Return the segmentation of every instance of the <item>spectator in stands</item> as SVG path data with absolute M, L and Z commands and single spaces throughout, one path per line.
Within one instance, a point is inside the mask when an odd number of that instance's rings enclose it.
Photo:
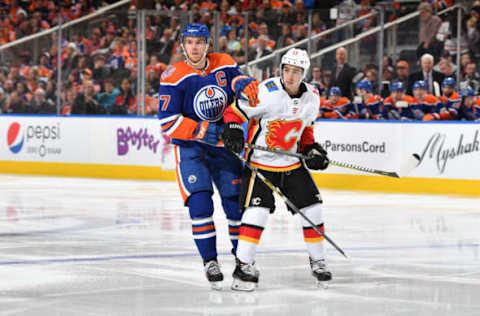
M 241 44 L 239 40 L 238 40 L 236 36 L 236 32 L 233 28 L 232 30 L 228 31 L 227 36 L 228 40 L 227 47 L 227 51 L 229 54 L 233 54 L 236 50 L 237 51 L 241 49 Z
M 13 90 L 14 92 L 14 81 L 10 79 L 8 79 L 4 82 L 3 87 L 4 91 L 8 94 L 10 94 Z
M 428 90 L 427 90 L 429 94 L 433 94 L 438 97 L 442 96 L 441 95 L 441 83 L 445 77 L 443 74 L 433 70 L 434 62 L 434 57 L 429 54 L 424 54 L 421 58 L 421 70 L 410 75 L 409 78 L 409 87 L 407 91 L 411 96 L 413 83 L 417 81 L 422 80 L 427 83 Z
M 74 69 L 77 64 L 80 57 L 79 53 L 78 55 L 76 44 L 72 42 L 67 45 L 66 54 L 64 55 L 63 62 L 62 71 L 63 71 L 62 75 L 65 76 L 73 69 Z
M 476 64 L 473 62 L 469 62 L 466 66 L 465 70 L 465 74 L 462 78 L 461 82 L 460 83 L 460 88 L 464 88 L 468 86 L 469 86 L 474 90 L 475 94 L 479 94 L 480 92 L 480 75 L 478 74 Z
M 91 55 L 97 50 L 103 47 L 104 40 L 101 36 L 101 32 L 99 28 L 95 28 L 91 33 L 91 39 L 90 39 L 86 48 L 86 53 L 87 55 Z
M 130 83 L 128 78 L 124 78 L 121 83 L 121 91 L 119 95 L 115 98 L 115 104 L 111 106 L 110 110 L 110 114 L 117 115 L 125 115 L 129 114 L 132 115 L 136 114 L 136 98 L 133 92 L 132 92 Z
M 18 82 L 18 81 L 22 81 L 26 78 L 24 78 L 20 75 L 19 68 L 18 66 L 11 66 L 10 71 L 8 77 L 8 79 L 12 80 L 14 84 Z
M 371 65 L 375 67 L 370 67 L 368 68 L 366 73 L 365 80 L 369 81 L 369 82 L 371 86 L 369 91 L 375 94 L 379 93 L 378 76 L 378 67 L 375 65 Z
M 50 79 L 52 80 L 45 80 L 45 98 L 51 102 L 56 103 L 57 87 L 56 80 L 54 79 Z M 42 79 L 39 81 L 42 82 Z
M 7 96 L 3 88 L 1 86 L 0 88 L 0 114 L 6 112 L 5 108 L 7 104 Z
M 276 43 L 276 49 L 279 49 L 287 46 L 292 44 L 294 42 L 291 30 L 291 26 L 287 24 L 283 24 L 281 27 L 281 34 Z
M 343 47 L 341 47 L 336 50 L 336 64 L 332 71 L 330 86 L 337 86 L 342 90 L 342 95 L 351 100 L 352 94 L 352 82 L 354 75 L 355 77 L 356 69 L 348 64 L 348 59 L 347 50 Z
M 393 80 L 395 73 L 393 66 L 387 66 L 383 71 L 382 85 L 380 88 L 380 95 L 382 98 L 386 98 L 390 93 L 390 86 L 393 81 Z
M 256 45 L 257 47 L 255 51 L 256 51 L 255 59 L 258 59 L 269 55 L 272 54 L 272 50 L 268 45 L 268 37 L 265 35 L 260 35 L 257 40 L 257 44 Z M 265 75 L 266 73 L 266 77 L 269 77 L 271 72 L 273 69 L 273 60 L 267 60 L 257 64 L 257 66 Z
M 454 72 L 455 72 L 457 68 L 457 66 L 453 63 L 453 59 L 449 52 L 444 50 L 440 56 L 440 61 L 434 66 L 433 70 L 444 73 L 444 72 L 440 70 L 440 63 L 443 61 L 447 63 L 448 63 L 448 68 L 451 68 L 453 73 Z M 444 65 L 444 71 L 445 69 L 445 63 Z
M 112 72 L 110 68 L 106 66 L 106 58 L 104 54 L 100 53 L 94 55 L 93 59 L 94 63 L 92 74 L 93 77 L 92 77 L 95 82 L 100 84 L 102 83 L 107 79 L 112 77 Z
M 114 83 L 112 78 L 106 78 L 103 85 L 104 87 L 104 92 L 101 93 L 97 95 L 98 108 L 98 112 L 101 112 L 109 114 L 115 104 L 117 96 L 121 93 L 119 89 L 114 86 Z
M 96 98 L 94 84 L 90 81 L 85 81 L 82 86 L 82 92 L 78 93 L 73 103 L 71 114 L 103 114 L 97 110 L 98 104 Z
M 322 70 L 320 66 L 313 66 L 312 69 L 312 77 L 310 81 L 311 85 L 312 83 L 319 91 L 321 96 L 322 95 L 323 95 L 325 91 L 326 87 L 323 81 L 323 74 Z
M 441 60 L 439 64 L 438 65 L 438 71 L 444 75 L 446 77 L 448 77 L 455 76 L 455 72 L 453 68 L 451 63 L 446 60 Z
M 75 33 L 73 36 L 73 41 L 72 41 L 76 46 L 78 53 L 83 55 L 84 53 L 85 55 L 86 51 L 88 45 L 88 41 L 86 38 L 85 39 L 81 33 Z
M 443 49 L 449 52 L 451 56 L 456 56 L 457 50 L 457 10 L 448 13 L 446 17 L 439 30 L 436 38 L 443 41 L 444 43 Z M 464 13 L 462 9 L 461 29 L 460 44 L 460 50 L 461 54 L 468 52 L 468 37 L 466 20 L 464 17 Z
M 246 62 L 246 54 L 247 42 L 244 36 L 240 38 L 241 49 L 232 53 L 232 56 L 238 64 L 242 64 Z M 256 54 L 256 53 L 253 49 L 249 49 L 248 52 L 248 59 L 249 61 L 253 60 Z
M 5 110 L 6 108 L 5 113 L 25 113 L 25 103 L 23 99 L 16 90 L 10 93 Z
M 428 3 L 423 2 L 418 6 L 418 10 L 420 15 L 420 29 L 419 38 L 420 44 L 417 49 L 417 57 L 422 56 L 427 53 L 437 57 L 441 54 L 441 44 L 435 37 L 440 27 L 442 20 L 433 14 L 432 6 Z
M 72 108 L 76 95 L 76 94 L 75 90 L 70 88 L 71 89 L 65 89 L 63 95 L 62 99 L 63 105 L 61 112 L 62 115 L 70 115 L 72 110 Z
M 472 62 L 472 59 L 469 53 L 465 53 L 461 55 L 461 69 L 460 67 L 461 75 L 463 76 L 465 75 L 466 65 L 467 67 L 468 63 Z
M 25 104 L 26 103 L 30 102 L 32 95 L 28 90 L 24 82 L 25 81 L 18 81 L 15 85 L 15 90 L 18 94 L 19 97 L 21 97 Z
M 50 101 L 45 98 L 45 92 L 46 91 L 41 88 L 37 88 L 39 89 L 36 89 L 33 97 L 29 104 L 27 105 L 26 110 L 27 113 L 40 114 L 55 114 L 56 112 L 56 108 L 54 103 Z
M 469 46 L 470 51 L 472 52 L 474 56 L 480 57 L 480 27 L 479 18 L 475 16 L 472 14 L 470 18 L 468 19 L 467 24 L 467 35 Z M 479 10 L 480 12 L 480 8 L 479 6 Z M 472 12 L 474 12 L 473 9 Z
M 284 1 L 282 5 L 280 14 L 277 19 L 278 23 L 278 27 L 280 27 L 285 24 L 290 25 L 294 25 L 296 20 L 296 18 L 294 14 L 293 15 L 292 7 L 291 3 L 288 1 Z
M 174 38 L 172 29 L 168 28 L 164 29 L 163 34 L 159 41 L 160 43 L 158 54 L 160 57 L 160 61 L 165 63 L 169 62 L 168 58 L 172 53 L 173 48 L 176 41 L 176 39 Z

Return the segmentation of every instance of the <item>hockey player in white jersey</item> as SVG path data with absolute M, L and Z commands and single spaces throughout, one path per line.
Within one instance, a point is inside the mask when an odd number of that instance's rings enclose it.
M 245 145 L 242 123 L 248 121 L 247 143 L 253 144 L 292 153 L 299 152 L 311 157 L 303 161 L 296 157 L 254 149 L 246 150 L 245 155 L 246 160 L 282 191 L 284 195 L 314 223 L 320 230 L 324 231 L 320 193 L 307 169 L 322 170 L 328 167 L 329 162 L 326 151 L 314 140 L 313 125 L 318 114 L 320 98 L 317 89 L 303 81 L 310 65 L 309 57 L 306 51 L 299 49 L 290 49 L 281 59 L 281 76 L 265 80 L 259 86 L 258 99 L 259 103 L 252 108 L 246 100 L 238 100 L 225 111 L 224 118 L 226 125 L 223 135 L 223 140 L 226 148 L 236 153 L 241 153 Z M 236 258 L 237 263 L 233 275 L 232 289 L 236 290 L 253 291 L 258 283 L 259 273 L 254 265 L 256 249 L 270 213 L 274 212 L 275 208 L 273 192 L 248 168 L 244 167 L 242 175 L 242 184 L 240 198 L 240 206 L 243 212 Z M 302 217 L 303 233 L 309 255 L 310 264 L 313 276 L 319 281 L 327 281 L 331 279 L 331 273 L 326 269 L 323 237 L 306 221 Z

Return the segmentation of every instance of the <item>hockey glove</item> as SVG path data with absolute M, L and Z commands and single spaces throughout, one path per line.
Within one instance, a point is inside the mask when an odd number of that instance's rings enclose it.
M 314 170 L 323 170 L 327 168 L 329 164 L 329 160 L 327 156 L 327 152 L 322 148 L 320 144 L 314 142 L 313 144 L 306 146 L 303 152 L 303 154 L 310 158 L 305 159 L 305 162 L 308 168 Z
M 244 132 L 242 126 L 239 124 L 234 122 L 230 122 L 226 124 L 224 131 L 222 135 L 222 139 L 224 143 L 225 148 L 230 151 L 238 154 L 242 152 L 245 145 L 244 138 Z
M 258 95 L 258 88 L 259 82 L 255 79 L 251 77 L 243 76 L 237 76 L 233 82 L 233 89 L 237 96 L 238 97 L 245 100 L 248 99 L 250 106 L 254 106 L 259 103 L 257 97 Z
M 221 144 L 219 137 L 222 131 L 222 127 L 215 123 L 204 121 L 200 121 L 193 135 L 192 139 L 198 141 L 212 145 L 216 146 Z

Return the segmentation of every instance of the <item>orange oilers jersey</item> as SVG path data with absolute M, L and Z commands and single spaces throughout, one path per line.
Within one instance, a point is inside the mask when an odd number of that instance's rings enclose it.
M 400 120 L 411 120 L 416 119 L 414 115 L 413 110 L 417 105 L 417 100 L 413 97 L 409 95 L 404 95 L 404 97 L 398 101 L 403 101 L 407 102 L 408 107 L 401 107 L 397 106 L 398 102 L 394 103 L 392 96 L 387 97 L 383 102 L 386 114 L 389 119 Z
M 284 89 L 279 77 L 264 80 L 259 86 L 258 99 L 259 103 L 252 108 L 247 101 L 240 100 L 226 110 L 224 118 L 225 122 L 234 122 L 242 123 L 248 121 L 247 142 L 253 144 L 287 152 L 295 153 L 302 150 L 306 145 L 314 143 L 313 125 L 318 113 L 320 98 L 317 89 L 307 83 L 302 83 L 300 87 L 302 94 L 295 98 L 290 97 Z M 254 166 L 260 169 L 272 171 L 285 171 L 295 169 L 301 166 L 300 160 L 296 157 L 289 156 L 252 149 L 245 152 L 246 159 Z
M 234 78 L 242 74 L 233 58 L 226 54 L 210 53 L 207 57 L 207 64 L 205 70 L 198 70 L 183 61 L 170 66 L 162 73 L 159 91 L 159 117 L 163 132 L 172 138 L 172 143 L 180 145 L 187 141 L 191 140 L 199 121 L 218 122 L 222 124 L 223 113 L 226 107 L 233 102 L 234 94 L 231 85 Z
M 355 113 L 354 113 L 352 108 L 352 104 L 348 98 L 346 97 L 340 97 L 336 103 L 332 104 L 335 112 L 340 114 L 339 117 L 342 118 L 350 118 L 355 117 Z
M 417 99 L 417 103 L 421 110 L 425 113 L 429 113 L 436 112 L 440 111 L 442 104 L 441 100 L 435 96 L 431 94 L 427 94 L 421 101 Z
M 456 115 L 460 106 L 461 103 L 461 99 L 458 93 L 459 92 L 453 92 L 448 98 L 446 95 L 442 95 L 441 98 L 442 105 L 440 111 L 441 112 L 447 111 L 451 113 L 452 115 Z

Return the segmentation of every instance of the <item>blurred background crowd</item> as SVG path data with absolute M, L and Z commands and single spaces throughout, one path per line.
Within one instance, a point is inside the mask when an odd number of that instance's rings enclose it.
M 239 65 L 251 65 L 243 69 L 260 80 L 277 75 L 278 56 L 274 53 L 287 46 L 303 41 L 302 48 L 308 48 L 314 53 L 349 38 L 373 29 L 379 25 L 379 19 L 371 14 L 381 5 L 385 11 L 385 23 L 391 22 L 413 12 L 419 12 L 418 20 L 401 28 L 416 39 L 400 38 L 398 42 L 408 42 L 414 48 L 390 55 L 386 51 L 380 65 L 375 55 L 378 51 L 378 36 L 365 37 L 359 44 L 356 59 L 352 61 L 353 45 L 340 47 L 320 58 L 314 59 L 307 81 L 316 85 L 323 96 L 319 118 L 369 119 L 480 119 L 480 76 L 478 72 L 480 57 L 480 1 L 467 1 L 458 24 L 458 11 L 454 10 L 442 15 L 436 14 L 455 5 L 454 0 L 400 1 L 347 0 L 343 1 L 287 0 L 200 1 L 196 0 L 182 1 L 156 0 L 144 19 L 145 59 L 145 115 L 155 115 L 158 110 L 157 92 L 162 72 L 170 65 L 183 59 L 179 44 L 179 33 L 187 22 L 205 23 L 215 35 L 214 51 L 230 53 Z M 108 10 L 116 1 L 76 0 L 65 1 L 51 0 L 0 0 L 0 113 L 77 114 L 137 115 L 138 93 L 138 26 L 137 3 L 129 1 L 123 6 Z M 305 40 L 354 19 L 367 16 L 348 31 L 343 30 L 322 36 L 309 43 Z M 408 103 L 410 111 L 395 107 L 398 101 Z M 57 25 L 63 25 L 61 31 L 52 31 Z M 95 14 L 105 9 L 105 14 Z M 83 22 L 74 25 L 75 20 Z

